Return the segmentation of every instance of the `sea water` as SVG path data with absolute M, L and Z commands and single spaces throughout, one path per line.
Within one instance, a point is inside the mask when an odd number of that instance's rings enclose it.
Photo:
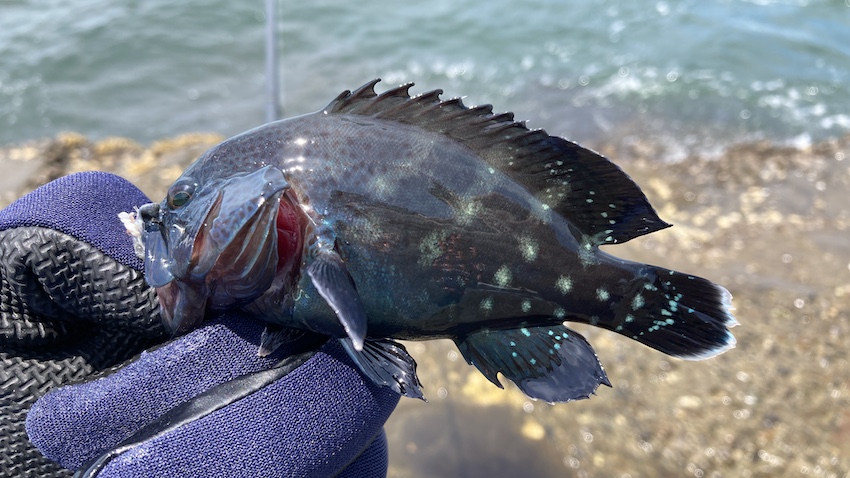
M 315 0 L 310 2 L 279 2 L 277 18 L 281 103 L 285 117 L 320 109 L 344 89 L 353 89 L 375 77 L 384 79 L 378 90 L 415 81 L 414 94 L 441 87 L 446 97 L 463 96 L 467 104 L 492 103 L 497 111 L 514 111 L 518 119 L 578 141 L 597 141 L 631 135 L 699 147 L 763 138 L 780 142 L 806 143 L 850 132 L 850 0 L 635 0 L 627 2 L 611 0 L 489 0 L 409 2 Z M 145 142 L 190 131 L 211 131 L 230 136 L 264 122 L 264 2 L 205 1 L 9 0 L 0 2 L 0 144 L 16 143 L 73 129 L 95 139 L 119 135 Z

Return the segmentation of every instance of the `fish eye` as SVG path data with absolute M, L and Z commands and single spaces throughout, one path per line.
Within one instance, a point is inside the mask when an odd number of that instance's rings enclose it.
M 195 189 L 195 185 L 190 183 L 183 183 L 179 184 L 175 184 L 168 193 L 168 206 L 173 209 L 179 208 L 187 204 L 192 198 Z

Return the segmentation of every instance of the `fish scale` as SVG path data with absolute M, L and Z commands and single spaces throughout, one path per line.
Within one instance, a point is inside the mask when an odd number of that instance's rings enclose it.
M 421 340 L 449 338 L 455 341 L 465 359 L 499 387 L 499 373 L 517 384 L 529 396 L 555 402 L 586 398 L 609 379 L 588 341 L 564 324 L 577 321 L 605 328 L 674 356 L 693 359 L 709 357 L 731 348 L 736 343 L 728 328 L 735 325 L 728 291 L 705 279 L 615 257 L 599 250 L 599 245 L 619 243 L 666 227 L 635 183 L 621 169 L 597 153 L 541 130 L 529 130 L 510 113 L 494 114 L 490 105 L 467 108 L 459 99 L 441 100 L 439 90 L 411 98 L 408 84 L 377 94 L 374 80 L 353 92 L 344 92 L 320 112 L 267 124 L 225 141 L 204 154 L 177 179 L 163 202 L 141 207 L 147 278 L 160 294 L 167 325 L 179 334 L 199 325 L 208 311 L 240 308 L 269 323 L 260 353 L 267 353 L 284 340 L 293 340 L 292 329 L 337 338 L 368 377 L 405 395 L 422 398 L 413 358 L 394 339 Z M 287 247 L 277 244 L 285 229 Z

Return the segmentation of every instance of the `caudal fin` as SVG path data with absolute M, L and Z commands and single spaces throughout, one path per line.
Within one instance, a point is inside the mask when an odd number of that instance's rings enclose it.
M 615 308 L 615 314 L 611 322 L 606 321 L 595 324 L 612 330 L 672 356 L 690 360 L 699 360 L 715 356 L 735 346 L 736 340 L 728 329 L 738 324 L 732 314 L 731 295 L 726 289 L 703 278 L 648 265 L 639 278 L 632 282 L 630 290 Z

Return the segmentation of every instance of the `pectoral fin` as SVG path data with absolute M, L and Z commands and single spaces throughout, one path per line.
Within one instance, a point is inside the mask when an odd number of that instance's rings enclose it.
M 354 347 L 357 351 L 363 350 L 367 326 L 367 318 L 365 309 L 354 282 L 341 257 L 335 251 L 321 250 L 306 271 L 318 292 L 332 308 L 351 340 Z

